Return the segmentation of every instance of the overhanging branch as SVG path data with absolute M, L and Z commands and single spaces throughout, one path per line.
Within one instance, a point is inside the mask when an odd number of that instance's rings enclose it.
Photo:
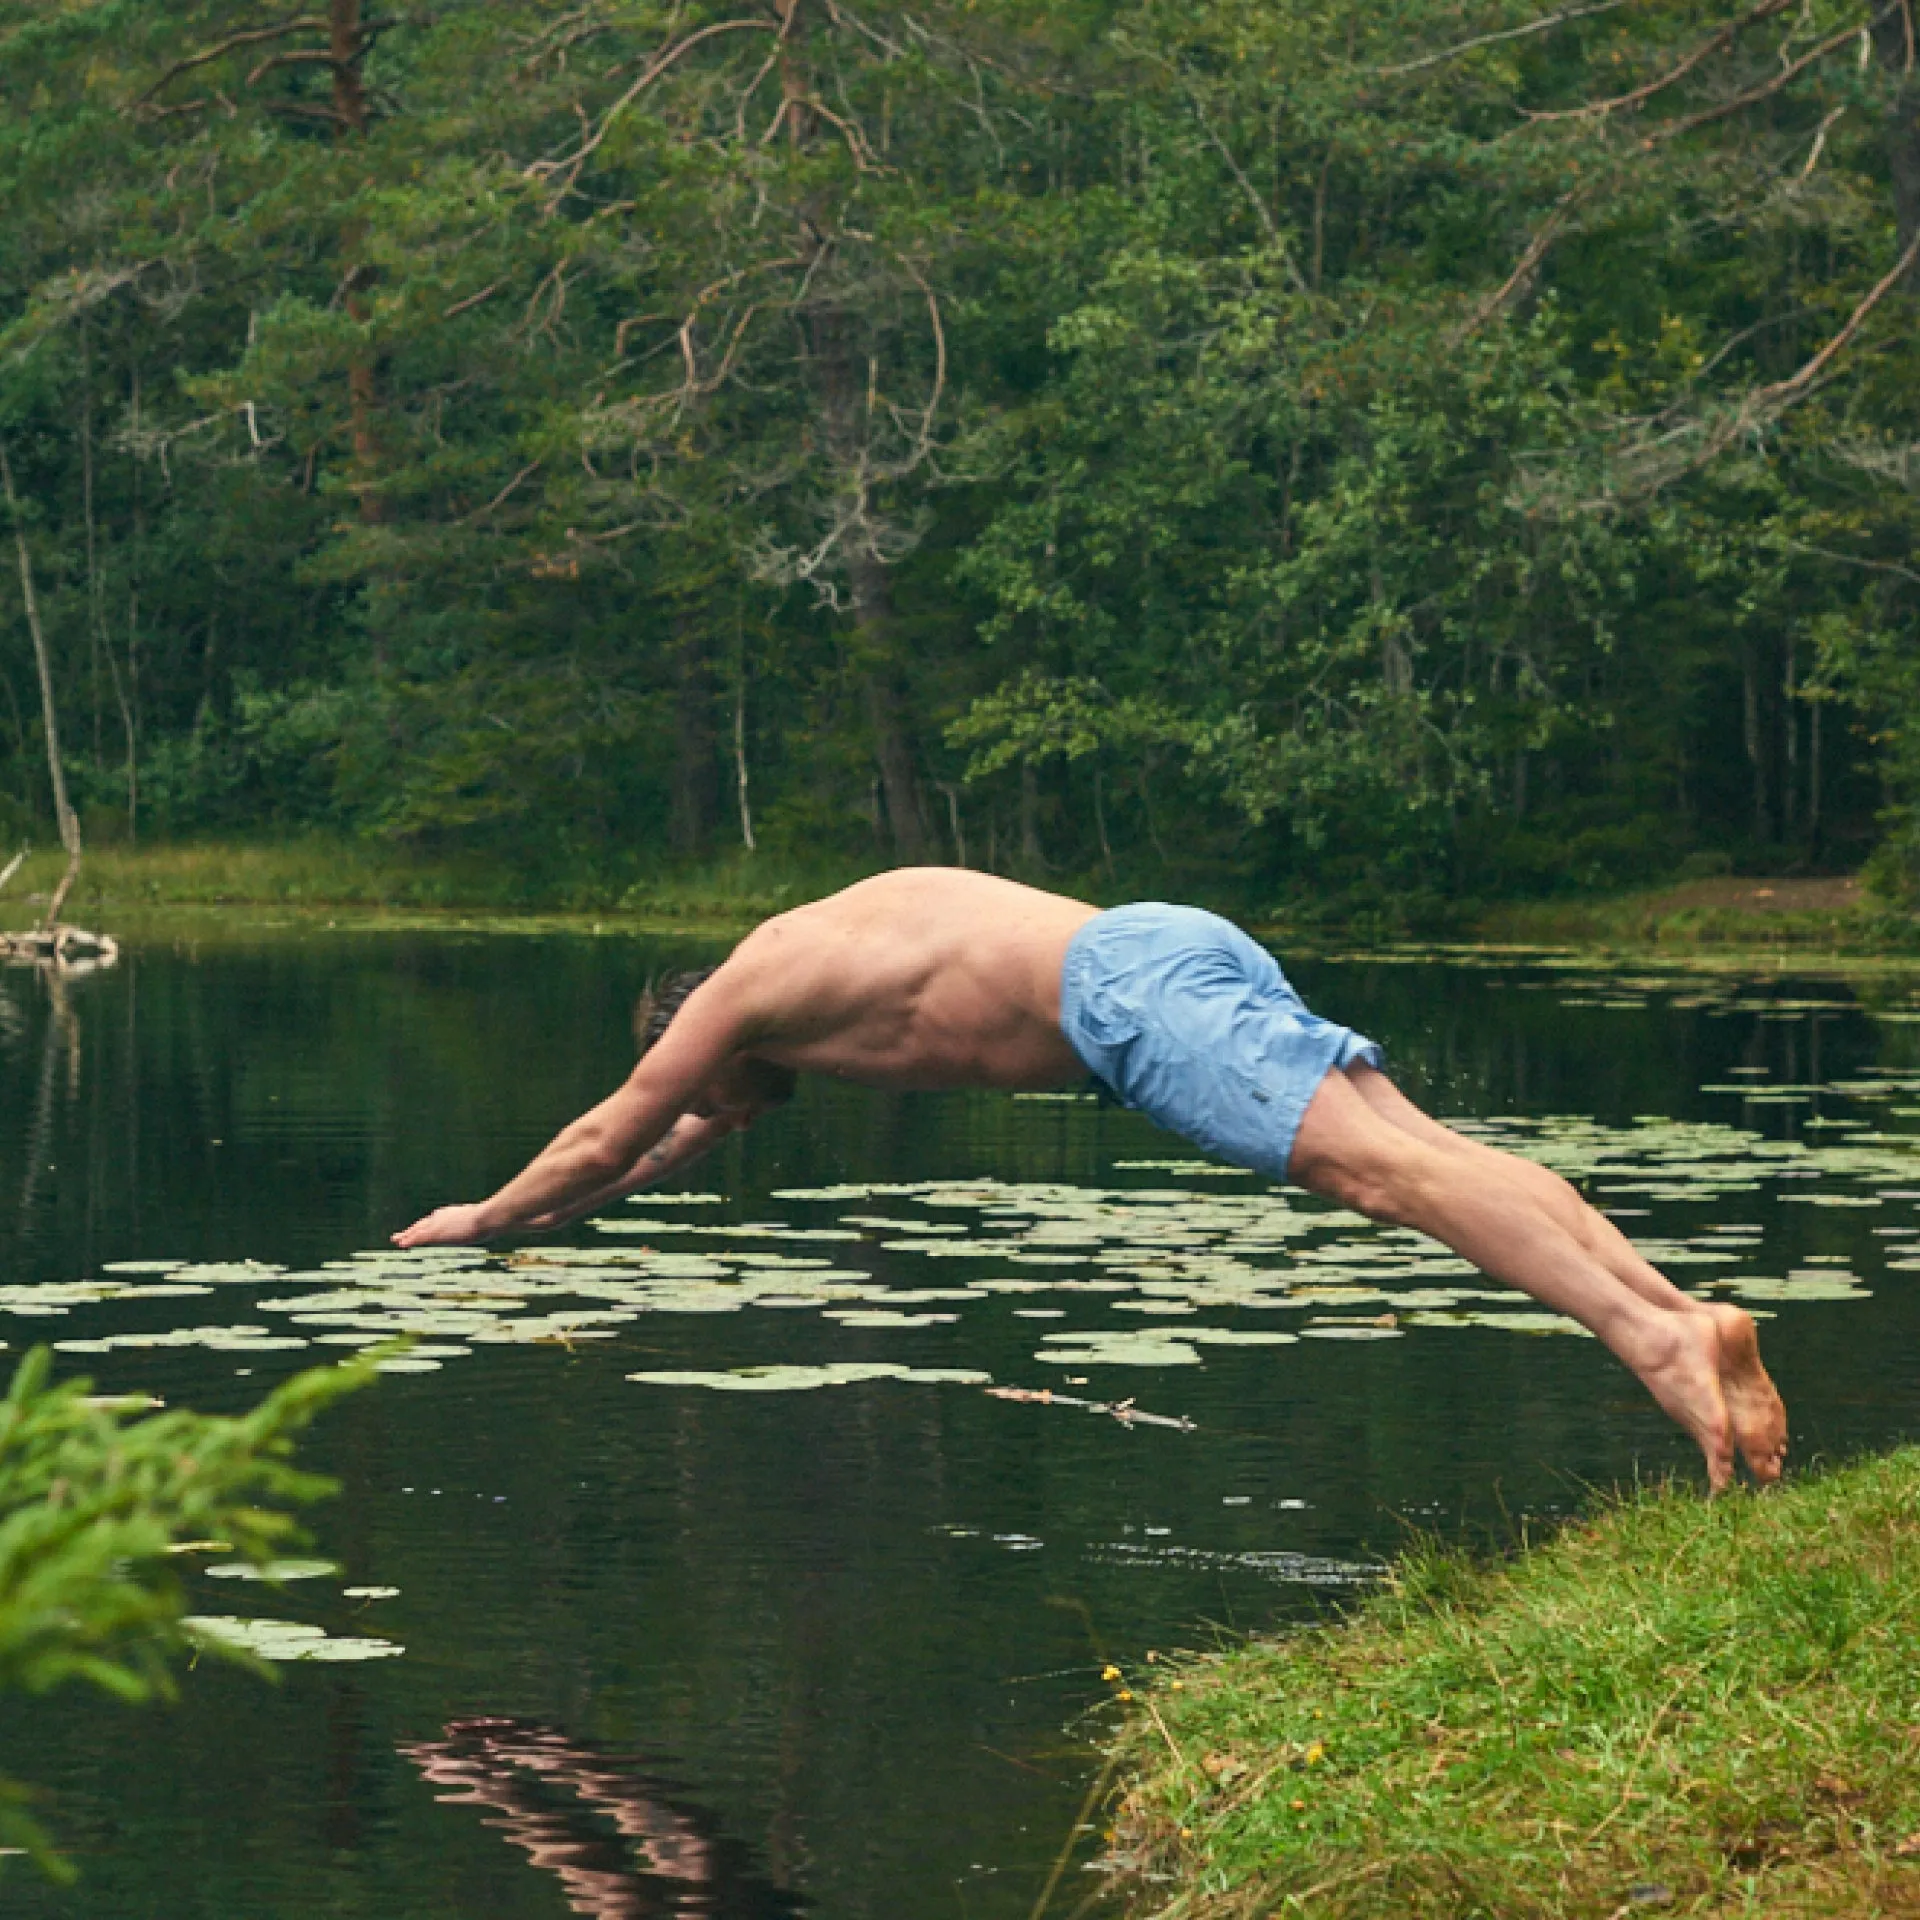
M 1624 94 L 1574 108 L 1527 113 L 1529 124 L 1602 117 L 1639 104 L 1676 84 L 1717 52 L 1725 51 L 1747 29 L 1789 9 L 1797 0 L 1760 0 L 1758 4 L 1705 39 L 1664 74 Z

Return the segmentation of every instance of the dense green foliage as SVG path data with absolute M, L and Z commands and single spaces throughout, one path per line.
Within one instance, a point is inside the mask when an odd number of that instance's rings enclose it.
M 41 1347 L 25 1356 L 0 1407 L 0 1695 L 37 1694 L 78 1681 L 135 1704 L 170 1691 L 169 1660 L 202 1649 L 234 1657 L 220 1642 L 192 1640 L 182 1628 L 185 1600 L 168 1556 L 176 1546 L 210 1540 L 259 1561 L 298 1533 L 281 1504 L 309 1501 L 332 1490 L 331 1482 L 290 1465 L 291 1438 L 326 1405 L 372 1376 L 366 1365 L 316 1367 L 282 1384 L 246 1415 L 219 1418 L 180 1409 L 149 1413 L 146 1397 L 92 1399 L 83 1380 L 52 1384 L 49 1352 Z M 0 1841 L 61 1870 L 18 1785 L 0 1779 Z
M 1893 891 L 1920 876 L 1920 688 L 1914 643 L 1920 108 L 1912 2 L 1407 0 L 1358 13 L 1305 0 L 586 0 L 275 11 L 256 0 L 7 0 L 0 7 L 0 436 L 15 469 L 78 805 L 95 831 L 183 834 L 323 825 L 574 875 L 595 894 L 742 847 L 845 864 L 932 856 L 1113 884 L 1182 879 L 1262 903 L 1326 890 L 1404 902 L 1640 879 L 1682 865 L 1850 865 L 1875 845 Z M 0 634 L 0 799 L 21 830 L 50 816 L 41 701 L 17 588 Z
M 1114 1854 L 1139 1912 L 1174 1920 L 1239 1920 L 1297 1911 L 1337 1920 L 1449 1920 L 1472 1913 L 1580 1920 L 1656 1908 L 1832 1920 L 1910 1913 L 1920 1884 L 1920 1793 L 1912 1762 L 1920 1615 L 1920 1454 L 1911 1449 L 1798 1481 L 1762 1499 L 1647 1491 L 1507 1565 L 1476 1567 L 1455 1554 L 1413 1553 L 1395 1570 L 1384 1593 L 1344 1624 L 1116 1680 L 1126 1698 L 1150 1686 L 1151 1714 L 1130 1720 L 1118 1749 L 1129 1770 Z

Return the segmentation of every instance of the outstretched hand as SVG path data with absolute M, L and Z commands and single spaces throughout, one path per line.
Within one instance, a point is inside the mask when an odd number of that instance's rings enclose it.
M 479 1244 L 492 1236 L 481 1224 L 481 1207 L 473 1204 L 442 1206 L 391 1237 L 393 1244 L 403 1249 L 421 1246 Z

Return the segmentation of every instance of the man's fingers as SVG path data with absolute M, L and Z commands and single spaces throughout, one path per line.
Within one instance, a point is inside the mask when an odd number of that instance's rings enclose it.
M 403 1249 L 432 1244 L 464 1244 L 476 1242 L 482 1237 L 476 1230 L 475 1209 L 467 1206 L 449 1206 L 439 1208 L 392 1236 L 392 1244 Z

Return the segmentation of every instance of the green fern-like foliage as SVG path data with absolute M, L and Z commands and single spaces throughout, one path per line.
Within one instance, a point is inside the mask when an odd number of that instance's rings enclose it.
M 172 1551 L 187 1541 L 217 1540 L 237 1553 L 262 1561 L 299 1536 L 298 1524 L 287 1510 L 331 1493 L 335 1483 L 292 1464 L 293 1437 L 323 1408 L 373 1376 L 367 1363 L 310 1369 L 283 1383 L 250 1412 L 231 1417 L 153 1408 L 146 1397 L 96 1398 L 83 1378 L 54 1383 L 50 1353 L 39 1347 L 23 1358 L 0 1409 L 0 1696 L 82 1682 L 132 1704 L 172 1695 L 174 1659 L 207 1650 L 269 1670 L 246 1654 L 190 1639 L 181 1626 L 185 1605 Z M 72 1875 L 27 1807 L 31 1789 L 0 1779 L 0 1843 L 28 1854 L 57 1879 Z

